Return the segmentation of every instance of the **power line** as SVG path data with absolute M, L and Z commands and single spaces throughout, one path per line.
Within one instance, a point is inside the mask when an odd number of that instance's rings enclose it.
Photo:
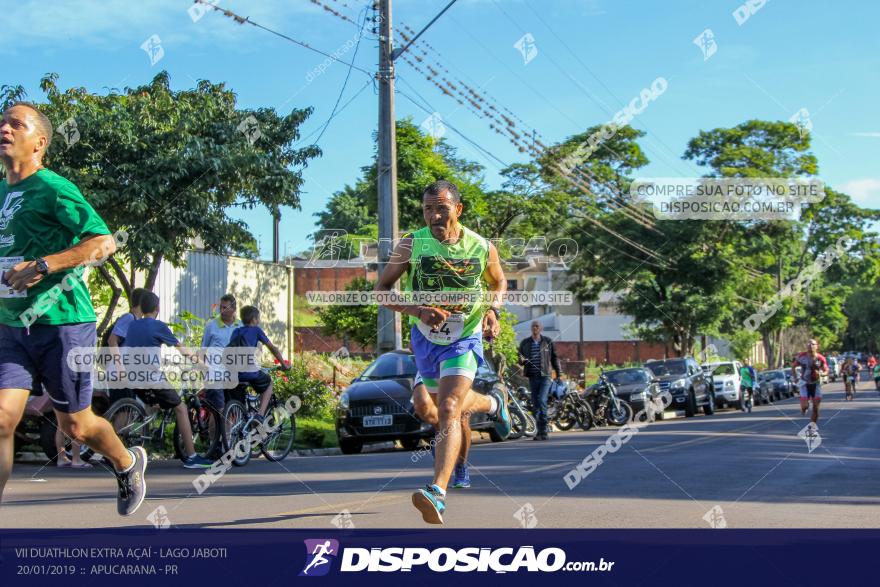
M 504 168 L 508 167 L 508 164 L 464 134 L 447 121 L 443 121 L 444 126 L 450 129 L 478 150 L 499 163 L 503 169 Z M 413 98 L 398 88 L 396 91 L 417 107 L 430 115 L 434 114 L 435 110 L 433 111 L 426 108 L 420 104 Z M 425 99 L 420 96 L 423 101 Z
M 354 64 L 340 59 L 331 54 L 311 46 L 307 42 L 300 41 L 278 31 L 271 29 L 252 20 L 248 17 L 243 17 L 227 9 L 222 8 L 211 3 L 207 0 L 195 0 L 195 2 L 206 6 L 216 11 L 220 12 L 225 16 L 232 19 L 239 24 L 249 24 L 300 46 L 324 56 L 332 60 L 349 66 L 372 77 L 373 73 Z
M 335 116 L 338 107 L 346 88 L 351 75 L 353 65 L 350 65 L 337 98 L 330 115 L 320 132 L 319 136 L 315 140 L 313 144 L 317 144 L 322 138 L 324 133 Z M 356 58 L 366 21 L 367 8 L 364 7 L 362 19 L 357 40 L 352 57 L 352 63 Z M 358 93 L 363 90 L 363 87 Z
M 350 97 L 339 109 L 335 111 L 320 129 L 316 129 L 299 141 L 303 142 L 316 134 L 320 130 L 322 134 L 331 120 L 342 113 L 367 87 L 373 84 L 373 80 L 368 80 L 365 84 L 360 87 L 355 94 Z M 312 144 L 316 144 L 320 140 L 319 136 Z

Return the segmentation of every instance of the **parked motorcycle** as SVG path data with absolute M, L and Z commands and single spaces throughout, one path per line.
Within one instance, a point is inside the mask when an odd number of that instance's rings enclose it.
M 583 398 L 591 409 L 594 421 L 598 425 L 605 425 L 622 426 L 633 419 L 633 410 L 629 403 L 617 397 L 615 386 L 607 378 L 603 370 L 596 385 L 590 387 L 584 393 Z
M 560 430 L 568 430 L 577 425 L 586 431 L 593 426 L 593 418 L 590 408 L 575 391 L 571 391 L 565 383 L 554 381 L 548 396 L 547 411 L 548 423 Z M 522 385 L 514 389 L 517 398 L 523 408 L 534 423 L 534 407 L 531 397 L 531 392 Z
M 524 436 L 528 438 L 534 437 L 537 432 L 537 427 L 535 419 L 525 406 L 521 403 L 520 398 L 528 394 L 528 390 L 523 387 L 517 389 L 509 384 L 508 406 L 511 417 L 511 432 L 508 439 L 517 439 Z

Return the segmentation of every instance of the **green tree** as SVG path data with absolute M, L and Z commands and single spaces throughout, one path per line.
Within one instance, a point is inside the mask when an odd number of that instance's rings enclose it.
M 162 260 L 181 266 L 194 238 L 200 239 L 208 251 L 256 256 L 255 240 L 245 223 L 228 217 L 230 206 L 264 206 L 277 215 L 283 205 L 299 209 L 302 166 L 321 153 L 317 147 L 293 148 L 301 125 L 311 113 L 311 109 L 295 109 L 283 116 L 268 108 L 249 110 L 237 107 L 235 93 L 224 85 L 202 80 L 192 89 L 173 91 L 167 72 L 161 72 L 147 85 L 95 95 L 84 88 L 59 89 L 55 73 L 45 76 L 40 83 L 48 102 L 40 106 L 59 128 L 74 125 L 77 135 L 55 136 L 46 164 L 76 183 L 113 230 L 124 229 L 130 235 L 121 254 L 134 268 L 146 272 L 145 288 L 153 289 Z M 129 293 L 134 284 L 115 258 L 100 273 L 117 292 Z M 112 313 L 115 300 L 111 300 L 108 316 Z
M 316 311 L 323 324 L 322 330 L 326 336 L 333 336 L 345 340 L 351 340 L 362 346 L 375 344 L 377 335 L 376 328 L 378 317 L 378 307 L 374 305 L 335 305 L 318 307 Z M 362 278 L 356 278 L 346 286 L 345 291 L 358 291 L 371 292 L 375 286 L 375 282 Z
M 725 316 L 734 290 L 732 283 L 736 269 L 729 264 L 731 230 L 717 223 L 694 221 L 656 221 L 642 208 L 631 204 L 628 193 L 634 172 L 649 162 L 637 141 L 645 134 L 630 127 L 622 127 L 589 156 L 572 159 L 601 127 L 594 126 L 554 147 L 540 161 L 543 176 L 550 189 L 562 192 L 556 199 L 564 213 L 554 215 L 565 234 L 578 243 L 578 256 L 571 262 L 572 289 L 580 300 L 596 299 L 602 291 L 619 292 L 618 310 L 633 317 L 630 334 L 644 340 L 670 343 L 678 354 L 692 354 L 698 334 L 716 334 Z
M 870 221 L 880 218 L 879 212 L 858 208 L 847 195 L 826 186 L 824 199 L 803 207 L 799 221 L 753 221 L 735 223 L 737 235 L 733 240 L 735 254 L 731 262 L 746 270 L 739 285 L 733 314 L 725 329 L 736 333 L 745 318 L 757 311 L 767 301 L 781 292 L 787 283 L 795 279 L 827 249 L 835 246 L 840 238 L 848 238 L 851 243 L 848 254 L 834 263 L 825 273 L 810 282 L 806 290 L 787 299 L 769 319 L 760 324 L 758 329 L 771 365 L 782 365 L 793 349 L 786 349 L 783 344 L 785 328 L 806 324 L 827 348 L 838 343 L 847 325 L 841 306 L 854 286 L 877 278 L 878 264 L 877 244 L 868 230 Z M 810 136 L 792 123 L 751 120 L 731 128 L 719 128 L 702 132 L 690 141 L 684 157 L 710 168 L 710 177 L 787 178 L 816 176 L 819 170 L 817 158 L 809 152 Z

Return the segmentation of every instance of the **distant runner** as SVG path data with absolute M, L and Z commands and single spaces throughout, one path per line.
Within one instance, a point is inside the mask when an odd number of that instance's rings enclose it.
M 807 351 L 799 353 L 792 365 L 793 374 L 797 372 L 797 367 L 801 370 L 799 379 L 800 401 L 802 415 L 806 414 L 811 399 L 813 403 L 811 419 L 813 425 L 817 423 L 819 412 L 819 405 L 822 399 L 821 386 L 821 376 L 828 373 L 828 366 L 825 357 L 818 353 L 818 343 L 814 338 L 808 342 Z

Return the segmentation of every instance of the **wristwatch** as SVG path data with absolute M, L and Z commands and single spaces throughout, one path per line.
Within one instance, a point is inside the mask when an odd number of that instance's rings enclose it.
M 49 275 L 49 268 L 48 264 L 44 258 L 40 257 L 34 260 L 36 267 L 37 272 L 44 276 Z

